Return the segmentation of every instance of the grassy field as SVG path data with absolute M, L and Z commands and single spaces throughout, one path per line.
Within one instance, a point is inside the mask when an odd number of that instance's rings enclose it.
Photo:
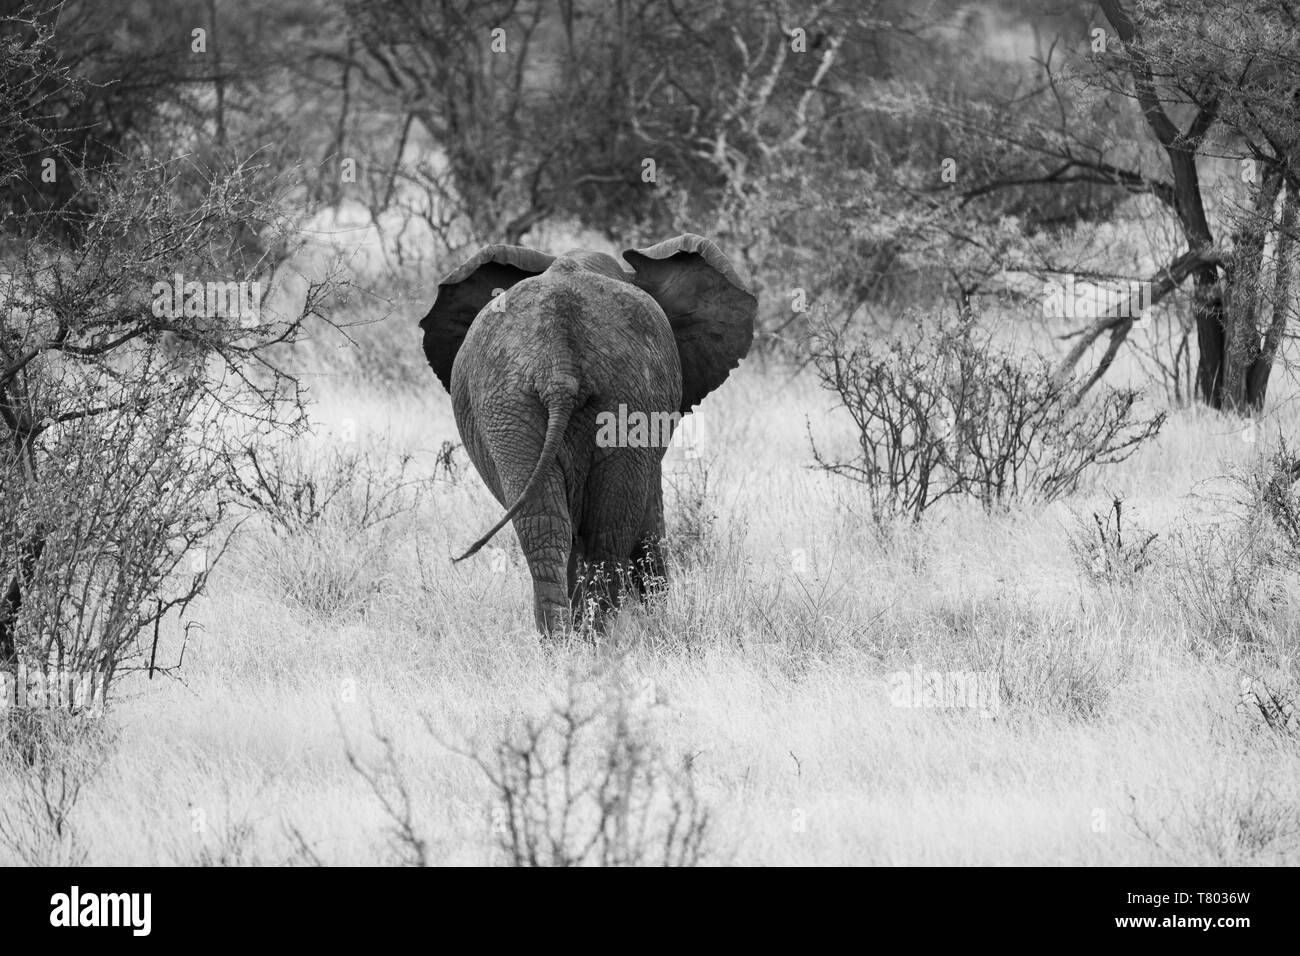
M 1246 441 L 1238 422 L 1194 410 L 1175 411 L 1160 437 L 1071 501 L 990 516 L 958 503 L 917 526 L 880 531 L 869 518 L 862 490 L 812 469 L 807 428 L 822 442 L 848 438 L 831 402 L 809 376 L 749 364 L 705 403 L 696 457 L 674 449 L 666 471 L 675 556 L 671 589 L 651 605 L 623 612 L 603 644 L 545 648 L 532 631 L 531 585 L 511 531 L 497 550 L 453 566 L 448 557 L 490 526 L 500 511 L 460 450 L 450 471 L 436 461 L 444 441 L 457 441 L 448 401 L 414 349 L 402 360 L 416 385 L 361 385 L 355 374 L 310 376 L 317 425 L 310 454 L 364 449 L 377 462 L 412 454 L 411 473 L 425 479 L 413 510 L 364 531 L 343 516 L 289 537 L 252 522 L 217 571 L 212 589 L 188 614 L 183 661 L 168 677 L 126 679 L 103 727 L 110 737 L 69 816 L 70 830 L 52 839 L 38 819 L 14 818 L 9 831 L 34 852 L 103 864 L 399 863 L 416 848 L 432 864 L 485 864 L 502 860 L 500 794 L 468 753 L 487 754 L 520 720 L 544 714 L 574 689 L 619 702 L 664 769 L 688 757 L 698 802 L 708 813 L 704 862 L 754 864 L 1253 864 L 1300 862 L 1300 736 L 1241 699 L 1243 676 L 1294 700 L 1298 594 L 1287 570 L 1273 566 L 1251 540 L 1243 508 L 1233 503 L 1233 474 L 1244 473 L 1297 423 L 1285 404 Z M 1156 535 L 1149 568 L 1114 583 L 1087 575 L 1070 539 L 1118 493 L 1127 518 Z M 898 684 L 914 674 L 983 675 L 995 695 L 973 707 L 899 706 Z M 29 776 L 0 780 L 0 801 L 24 807 L 36 785 Z M 164 632 L 158 662 L 175 666 L 182 652 L 181 621 Z M 0 843 L 0 859 L 18 857 L 13 838 Z

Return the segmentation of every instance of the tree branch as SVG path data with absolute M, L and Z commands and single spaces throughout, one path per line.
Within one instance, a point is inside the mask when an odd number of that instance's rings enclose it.
M 1081 333 L 1072 333 L 1079 337 L 1053 374 L 1053 379 L 1059 383 L 1067 380 L 1082 357 L 1099 337 L 1108 331 L 1112 333 L 1112 347 L 1103 360 L 1105 364 L 1100 370 L 1103 374 L 1127 332 L 1126 327 L 1116 340 L 1115 330 L 1134 323 L 1132 303 L 1130 299 L 1125 310 L 1118 307 L 1098 319 Z M 1208 248 L 1185 252 L 1148 280 L 1151 287 L 1150 303 L 1154 305 L 1179 285 L 1193 272 L 1206 265 L 1217 264 L 1220 260 L 1220 253 Z M 1100 375 L 1088 379 L 1087 388 L 1091 386 Z

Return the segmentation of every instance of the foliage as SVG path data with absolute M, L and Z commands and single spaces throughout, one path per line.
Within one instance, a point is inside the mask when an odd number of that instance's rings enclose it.
M 672 768 L 632 714 L 626 694 L 600 703 L 583 702 L 571 687 L 568 699 L 540 720 L 529 720 L 497 745 L 491 757 L 475 757 L 491 785 L 501 816 L 498 843 L 510 866 L 698 866 L 703 860 L 711 816 L 698 797 L 689 761 L 679 770 Z
M 120 666 L 137 655 L 136 634 L 197 595 L 222 548 L 220 532 L 230 503 L 220 467 L 236 434 L 246 443 L 300 424 L 304 410 L 296 383 L 276 347 L 295 341 L 333 281 L 330 273 L 308 283 L 302 300 L 278 306 L 260 287 L 269 283 L 268 262 L 248 259 L 247 230 L 271 236 L 288 228 L 263 168 L 243 163 L 213 174 L 198 192 L 180 185 L 182 163 L 119 162 L 110 169 L 85 165 L 45 128 L 41 114 L 17 109 L 10 117 L 18 126 L 0 144 L 0 168 L 22 170 L 31 139 L 42 137 L 59 173 L 77 186 L 66 204 L 28 204 L 9 219 L 20 238 L 0 245 L 4 272 L 0 282 L 0 664 L 42 672 L 95 674 L 106 690 Z M 3 68 L 58 85 L 71 82 L 57 55 L 36 55 L 9 40 L 0 43 Z M 42 27 L 32 37 L 32 47 L 48 53 L 59 34 Z M 29 182 L 30 172 L 6 184 L 6 198 L 23 205 L 13 190 Z
M 1091 580 L 1101 583 L 1127 584 L 1150 566 L 1153 560 L 1151 548 L 1158 536 L 1133 525 L 1131 519 L 1128 525 L 1124 525 L 1123 498 L 1116 494 L 1112 499 L 1110 508 L 1104 513 L 1093 512 L 1091 525 L 1080 517 L 1078 530 L 1069 540 L 1079 566 Z
M 76 810 L 88 785 L 94 780 L 108 756 L 111 739 L 99 727 L 63 713 L 45 721 L 35 713 L 14 710 L 0 713 L 0 774 L 14 785 L 9 799 L 0 805 L 0 848 L 7 852 L 0 859 L 7 865 L 42 866 L 83 866 L 86 856 Z
M 386 467 L 364 448 L 336 448 L 314 454 L 297 445 L 248 445 L 227 454 L 225 462 L 226 484 L 241 505 L 264 515 L 278 534 L 295 534 L 327 522 L 354 534 L 363 533 L 393 518 L 411 512 L 419 503 L 421 480 L 411 475 L 412 456 L 403 454 L 392 467 Z
M 876 516 L 901 515 L 916 519 L 945 496 L 972 497 L 990 510 L 1017 500 L 1048 502 L 1074 491 L 1089 471 L 1121 461 L 1158 432 L 1166 416 L 1139 419 L 1135 391 L 1115 390 L 1089 405 L 1075 406 L 1071 382 L 1054 377 L 1045 362 L 998 346 L 967 317 L 917 335 L 897 337 L 882 344 L 831 337 L 823 341 L 812 356 L 822 387 L 834 394 L 853 422 L 858 455 L 846 461 L 828 459 L 812 445 L 819 468 L 866 485 Z

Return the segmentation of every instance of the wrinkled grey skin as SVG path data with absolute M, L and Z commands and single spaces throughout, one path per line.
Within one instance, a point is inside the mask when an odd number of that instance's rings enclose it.
M 545 635 L 566 631 L 589 602 L 600 612 L 618 604 L 627 583 L 642 593 L 664 578 L 661 463 L 666 447 L 598 447 L 600 412 L 686 413 L 722 381 L 749 349 L 756 301 L 729 263 L 709 240 L 686 234 L 647 249 L 624 253 L 634 271 L 600 253 L 572 252 L 555 258 L 520 247 L 488 246 L 441 283 L 433 308 L 421 323 L 427 358 L 452 397 L 456 422 L 469 457 L 496 498 L 508 510 L 502 520 L 461 557 L 475 553 L 506 523 L 513 522 L 533 580 L 536 627 Z

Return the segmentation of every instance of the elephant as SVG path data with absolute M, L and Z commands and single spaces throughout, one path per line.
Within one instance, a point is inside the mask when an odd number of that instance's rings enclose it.
M 455 420 L 467 453 L 487 487 L 506 510 L 501 520 L 454 561 L 473 555 L 512 521 L 533 581 L 535 624 L 544 637 L 566 634 L 590 615 L 597 628 L 633 585 L 642 596 L 664 583 L 662 461 L 673 426 L 724 381 L 750 350 L 758 298 L 711 240 L 685 233 L 646 248 L 623 251 L 630 270 L 608 254 L 581 250 L 553 256 L 520 245 L 486 245 L 440 282 L 432 308 L 420 322 L 426 359 L 452 399 Z M 609 427 L 638 416 L 663 425 L 657 434 Z

